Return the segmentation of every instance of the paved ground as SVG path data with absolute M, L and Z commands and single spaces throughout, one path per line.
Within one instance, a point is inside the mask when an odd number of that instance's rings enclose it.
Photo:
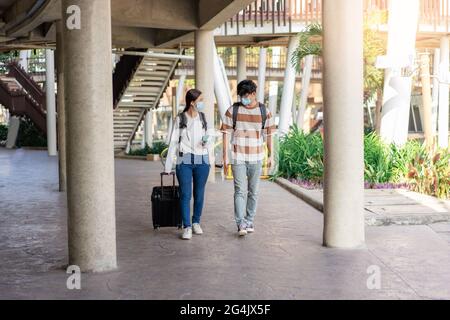
M 333 250 L 321 247 L 323 215 L 274 183 L 264 182 L 261 189 L 261 201 L 256 234 L 243 239 L 236 237 L 232 214 L 232 185 L 228 182 L 209 185 L 203 223 L 206 234 L 187 243 L 178 239 L 176 230 L 153 231 L 151 224 L 149 195 L 152 187 L 158 183 L 159 166 L 143 161 L 117 160 L 117 210 L 119 270 L 111 273 L 82 275 L 82 291 L 69 291 L 66 287 L 67 276 L 64 271 L 67 260 L 66 211 L 63 195 L 57 192 L 57 159 L 49 160 L 45 153 L 37 151 L 7 151 L 0 148 L 0 299 L 242 299 L 450 299 L 450 224 L 438 224 L 431 226 L 367 227 L 367 248 L 360 250 Z M 367 269 L 371 266 L 379 266 L 381 273 L 381 290 L 367 289 Z

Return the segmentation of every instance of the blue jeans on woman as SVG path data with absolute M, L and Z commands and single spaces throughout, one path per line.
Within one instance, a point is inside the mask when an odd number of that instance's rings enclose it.
M 184 228 L 188 228 L 192 227 L 192 224 L 199 224 L 201 219 L 204 202 L 204 197 L 206 185 L 209 175 L 210 167 L 208 155 L 203 155 L 184 154 L 176 167 L 176 173 L 180 187 L 180 205 Z M 192 191 L 193 189 L 194 203 L 194 211 L 193 218 L 191 223 L 190 205 L 192 196 Z

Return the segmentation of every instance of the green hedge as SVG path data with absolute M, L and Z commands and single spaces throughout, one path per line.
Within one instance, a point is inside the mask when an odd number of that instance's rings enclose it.
M 365 179 L 367 185 L 407 184 L 414 190 L 442 198 L 450 198 L 450 150 L 441 150 L 430 154 L 420 142 L 413 140 L 409 141 L 406 145 L 400 148 L 394 145 L 385 144 L 376 133 L 366 133 L 364 137 Z M 324 148 L 321 134 L 305 134 L 294 126 L 287 135 L 280 140 L 279 149 L 279 163 L 277 176 L 320 184 L 323 184 L 324 164 Z
M 5 141 L 7 140 L 8 132 L 8 126 L 6 125 L 0 124 L 0 141 Z
M 132 151 L 129 152 L 128 155 L 133 156 L 146 156 L 150 154 L 155 155 L 160 155 L 168 146 L 166 143 L 162 142 L 158 141 L 160 142 L 154 142 L 152 146 L 146 145 L 145 148 Z
M 23 147 L 36 147 L 43 148 L 47 147 L 47 140 L 46 135 L 39 131 L 32 121 L 24 117 L 21 121 L 17 142 L 16 144 L 18 148 Z

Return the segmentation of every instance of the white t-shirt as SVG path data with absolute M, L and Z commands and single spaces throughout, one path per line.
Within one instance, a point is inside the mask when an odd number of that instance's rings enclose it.
M 186 112 L 187 126 L 185 129 L 180 129 L 180 116 L 177 117 L 174 124 L 171 136 L 169 149 L 165 166 L 165 172 L 170 172 L 174 169 L 174 164 L 180 151 L 184 154 L 205 155 L 209 155 L 209 149 L 213 143 L 215 134 L 213 129 L 208 129 L 207 133 L 203 128 L 203 126 L 199 113 L 194 119 Z M 202 143 L 205 135 L 209 135 L 209 141 L 204 147 Z M 180 139 L 180 132 L 181 134 L 181 143 L 179 143 Z

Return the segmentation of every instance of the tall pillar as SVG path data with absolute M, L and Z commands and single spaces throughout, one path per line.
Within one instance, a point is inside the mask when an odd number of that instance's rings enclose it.
M 363 245 L 365 241 L 364 228 L 364 163 L 363 140 L 363 6 L 363 0 L 324 0 L 323 4 L 324 80 L 324 107 L 325 154 L 324 219 L 324 244 L 329 247 L 344 248 L 355 248 Z
M 269 108 L 272 114 L 272 115 L 276 116 L 277 112 L 278 94 L 279 87 L 278 85 L 278 81 L 270 81 L 269 96 Z M 272 50 L 272 67 L 273 69 L 280 68 L 280 60 L 281 48 L 279 47 L 273 47 Z
M 57 143 L 56 108 L 55 83 L 55 70 L 54 51 L 47 48 L 46 53 L 46 104 L 47 136 L 48 152 L 49 156 L 57 156 Z
M 57 93 L 58 123 L 57 130 L 58 128 L 58 144 L 59 166 L 59 186 L 60 192 L 64 192 L 67 190 L 66 159 L 66 119 L 65 112 L 64 79 L 64 50 L 62 32 L 62 23 L 60 20 L 57 24 L 56 44 L 57 72 Z
M 117 269 L 116 250 L 114 154 L 113 133 L 112 78 L 111 7 L 110 0 L 95 1 L 89 0 L 62 0 L 62 19 L 70 19 L 63 29 L 65 70 L 64 77 L 66 89 L 65 94 L 67 125 L 67 165 L 69 256 L 69 263 L 80 267 L 82 271 L 102 272 Z M 81 13 L 80 29 L 72 21 L 77 19 L 77 13 Z
M 449 74 L 450 53 L 449 50 L 449 37 L 446 36 L 441 39 L 440 58 L 440 81 L 441 83 L 439 87 L 439 101 L 438 124 L 438 143 L 439 147 L 444 149 L 448 148 L 449 144 L 449 100 L 450 95 L 449 90 L 449 85 L 448 83 L 450 79 Z
M 296 49 L 298 45 L 298 38 L 295 36 L 290 37 L 287 55 L 285 75 L 283 85 L 283 91 L 281 104 L 280 109 L 280 120 L 279 129 L 280 135 L 284 135 L 288 133 L 290 125 L 292 106 L 294 95 L 295 86 L 296 78 L 296 69 L 291 61 Z
M 267 58 L 267 48 L 260 48 L 259 62 L 258 73 L 258 87 L 257 98 L 259 102 L 264 103 L 265 103 L 265 88 L 266 80 Z
M 300 129 L 304 130 L 305 117 L 310 85 L 312 72 L 312 68 L 314 56 L 313 55 L 309 55 L 305 57 L 305 64 L 303 69 L 302 80 L 302 85 L 300 98 L 300 102 L 297 120 L 297 124 Z
M 205 112 L 209 128 L 215 128 L 215 109 L 214 72 L 211 72 L 211 66 L 214 66 L 215 62 L 214 55 L 214 49 L 215 45 L 214 40 L 214 31 L 206 30 L 199 30 L 195 32 L 195 65 L 196 87 L 203 93 L 204 101 L 206 107 Z M 212 169 L 209 179 L 210 183 L 215 181 L 215 158 L 214 147 L 212 146 L 209 151 L 209 156 Z
M 239 83 L 247 79 L 247 74 L 246 55 L 246 48 L 244 47 L 237 47 L 237 82 Z

